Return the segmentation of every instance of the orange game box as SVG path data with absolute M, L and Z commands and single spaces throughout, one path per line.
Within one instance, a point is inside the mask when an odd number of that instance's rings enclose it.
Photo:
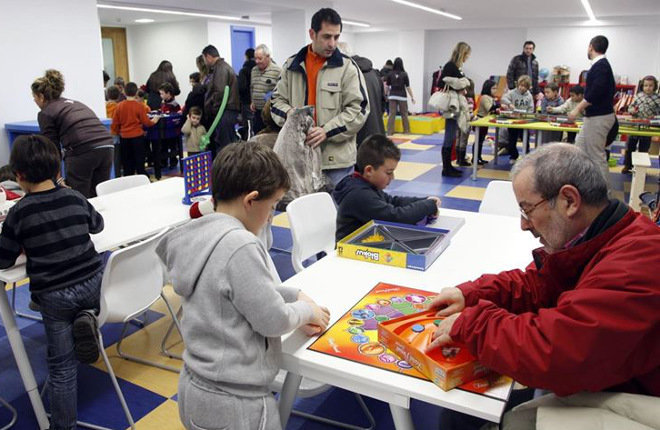
M 432 335 L 442 318 L 435 316 L 436 311 L 425 311 L 381 322 L 378 326 L 378 340 L 389 349 L 445 391 L 474 380 L 488 375 L 491 371 L 478 363 L 466 347 L 459 344 L 452 344 L 437 348 L 427 353 L 423 351 L 431 341 Z

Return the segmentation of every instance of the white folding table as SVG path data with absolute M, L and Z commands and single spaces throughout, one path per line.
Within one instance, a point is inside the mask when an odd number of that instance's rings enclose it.
M 540 245 L 530 233 L 520 230 L 520 218 L 441 209 L 441 215 L 465 218 L 465 224 L 451 240 L 451 244 L 425 272 L 367 263 L 329 255 L 285 282 L 289 286 L 300 288 L 321 305 L 327 306 L 331 313 L 331 324 L 335 322 L 378 283 L 382 282 L 433 291 L 474 279 L 485 273 L 497 273 L 504 270 L 526 267 L 532 260 L 530 251 Z M 297 331 L 283 339 L 282 368 L 288 372 L 281 395 L 279 408 L 283 424 L 288 420 L 301 377 L 306 377 L 389 403 L 396 429 L 413 429 L 409 406 L 412 398 L 498 423 L 507 404 L 502 400 L 456 389 L 445 392 L 431 382 L 373 367 L 306 349 L 314 340 Z

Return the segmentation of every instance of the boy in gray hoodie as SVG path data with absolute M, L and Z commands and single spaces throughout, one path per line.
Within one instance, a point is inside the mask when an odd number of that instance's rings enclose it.
M 527 75 L 521 75 L 517 81 L 517 87 L 504 94 L 501 100 L 501 105 L 502 109 L 521 111 L 532 113 L 534 112 L 534 100 L 529 90 L 532 85 L 531 78 Z M 509 133 L 507 149 L 510 156 L 510 160 L 513 161 L 517 159 L 519 155 L 517 148 L 517 141 L 522 133 L 521 129 L 508 128 L 508 135 Z
M 184 312 L 182 327 L 185 350 L 183 355 L 184 366 L 179 379 L 178 398 L 180 417 L 186 429 L 210 428 L 252 429 L 280 429 L 280 423 L 275 401 L 268 387 L 279 370 L 280 336 L 302 326 L 309 335 L 320 333 L 327 327 L 330 313 L 297 289 L 282 286 L 272 261 L 262 243 L 257 236 L 272 215 L 273 209 L 289 187 L 289 177 L 273 150 L 250 141 L 227 146 L 215 159 L 212 169 L 212 192 L 216 212 L 194 220 L 166 235 L 157 246 L 157 253 L 165 264 L 174 289 L 182 298 Z

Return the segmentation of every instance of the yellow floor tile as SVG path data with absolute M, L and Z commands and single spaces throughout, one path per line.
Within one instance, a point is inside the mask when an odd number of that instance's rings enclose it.
M 177 392 L 178 374 L 173 372 L 119 358 L 117 354 L 116 345 L 114 344 L 105 349 L 117 377 L 126 380 L 165 397 L 171 397 Z M 164 317 L 144 328 L 127 337 L 122 344 L 122 351 L 133 356 L 179 368 L 182 366 L 182 361 L 165 357 L 160 352 L 160 344 L 172 319 Z M 179 343 L 170 349 L 174 353 L 181 354 L 183 350 L 183 344 Z M 101 358 L 94 366 L 102 370 L 107 371 Z M 172 336 L 172 343 L 176 342 L 176 337 Z
M 482 178 L 502 180 L 510 180 L 510 173 L 507 171 L 488 169 L 480 169 L 477 173 L 477 177 Z M 487 159 L 488 156 L 484 156 L 484 159 Z
M 290 228 L 289 220 L 286 211 L 275 216 L 273 219 L 272 225 L 275 226 L 286 228 Z
M 481 201 L 483 198 L 485 192 L 485 188 L 478 187 L 464 186 L 460 185 L 455 187 L 445 195 L 448 197 L 467 199 Z
M 396 179 L 407 181 L 413 180 L 418 177 L 427 172 L 436 166 L 435 164 L 421 163 L 400 161 L 394 174 Z
M 160 430 L 164 429 L 173 430 L 183 430 L 184 428 L 180 421 L 178 406 L 175 401 L 169 399 L 146 415 L 136 423 L 136 428 L 139 430 Z
M 435 145 L 429 145 L 419 144 L 411 142 L 406 142 L 398 145 L 399 149 L 419 150 L 421 151 L 429 149 L 433 147 Z

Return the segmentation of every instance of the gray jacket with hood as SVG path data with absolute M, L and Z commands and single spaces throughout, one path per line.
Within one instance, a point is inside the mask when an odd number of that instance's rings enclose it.
M 282 286 L 273 264 L 262 242 L 244 227 L 240 220 L 225 214 L 215 213 L 191 221 L 166 235 L 157 246 L 156 252 L 165 264 L 175 292 L 182 297 L 183 309 L 182 328 L 185 347 L 183 358 L 186 366 L 193 375 L 208 383 L 234 395 L 255 397 L 269 394 L 268 386 L 273 380 L 279 369 L 278 357 L 281 350 L 280 336 L 312 321 L 313 309 L 309 303 L 297 300 L 299 290 Z

